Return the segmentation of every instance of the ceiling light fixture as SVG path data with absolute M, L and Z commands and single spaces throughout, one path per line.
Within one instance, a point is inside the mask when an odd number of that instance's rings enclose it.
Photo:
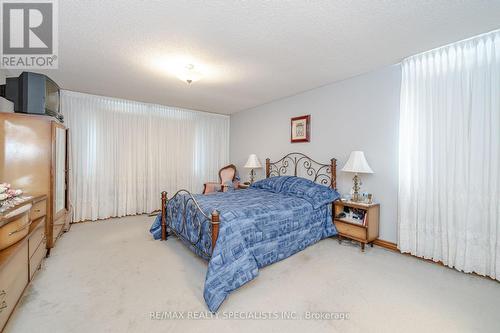
M 196 67 L 192 64 L 188 64 L 178 73 L 177 77 L 181 80 L 185 82 L 189 85 L 193 82 L 195 82 L 201 80 L 203 76 L 201 72 L 195 68 Z

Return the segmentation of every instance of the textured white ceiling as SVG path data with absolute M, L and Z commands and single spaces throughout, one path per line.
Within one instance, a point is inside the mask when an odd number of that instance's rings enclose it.
M 65 89 L 219 113 L 233 113 L 397 62 L 407 56 L 500 27 L 500 0 L 398 0 L 337 0 L 203 1 L 141 1 L 59 0 L 60 22 L 60 69 L 45 72 Z M 205 68 L 206 78 L 188 87 L 165 69 L 173 62 L 187 58 Z

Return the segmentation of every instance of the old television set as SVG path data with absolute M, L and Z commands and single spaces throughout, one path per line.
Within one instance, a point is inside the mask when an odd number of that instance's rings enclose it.
M 6 78 L 6 84 L 1 87 L 0 95 L 14 103 L 14 112 L 47 115 L 58 118 L 60 121 L 64 121 L 60 110 L 60 90 L 58 85 L 46 75 L 30 72 L 23 72 L 18 78 Z

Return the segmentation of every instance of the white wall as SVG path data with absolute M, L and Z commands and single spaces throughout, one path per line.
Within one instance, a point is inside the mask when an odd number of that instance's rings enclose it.
M 290 152 L 296 151 L 304 153 L 317 161 L 327 163 L 332 156 L 338 159 L 338 188 L 341 194 L 350 192 L 352 185 L 352 175 L 340 171 L 352 150 L 363 150 L 375 174 L 362 176 L 362 190 L 374 194 L 374 199 L 381 204 L 380 239 L 396 242 L 397 238 L 398 147 L 399 107 L 400 93 L 400 65 L 394 65 L 380 70 L 312 90 L 248 110 L 231 115 L 231 127 L 230 154 L 232 162 L 239 167 L 242 178 L 247 179 L 246 171 L 242 167 L 250 153 L 256 153 L 264 166 L 265 158 L 277 159 Z M 290 117 L 311 114 L 311 142 L 290 144 Z M 259 172 L 259 178 L 263 177 L 264 169 Z
M 14 108 L 14 107 L 13 103 L 9 101 L 4 98 L 0 97 L 0 112 L 13 112 Z M 4 70 L 0 70 L 0 85 L 5 84 L 5 82 L 7 74 Z

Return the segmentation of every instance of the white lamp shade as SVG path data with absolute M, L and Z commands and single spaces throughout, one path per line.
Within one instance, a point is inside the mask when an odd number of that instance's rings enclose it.
M 248 159 L 245 165 L 243 166 L 246 168 L 250 168 L 254 169 L 257 168 L 261 168 L 262 166 L 256 154 L 251 154 Z
M 346 172 L 359 173 L 374 173 L 367 161 L 363 152 L 361 151 L 352 151 L 347 162 L 342 169 L 342 171 Z

